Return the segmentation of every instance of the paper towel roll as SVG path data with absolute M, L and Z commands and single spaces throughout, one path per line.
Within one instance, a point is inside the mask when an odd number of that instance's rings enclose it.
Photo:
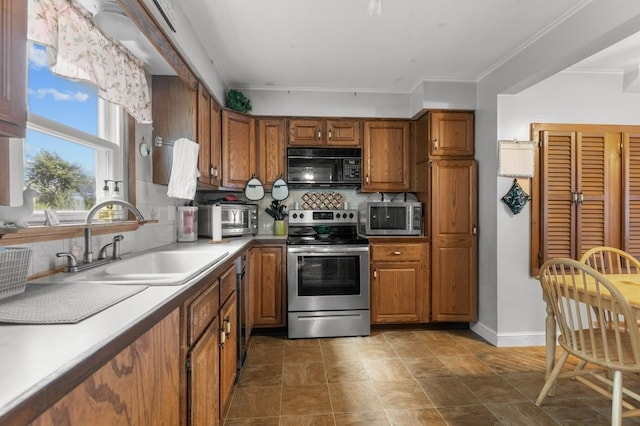
M 221 205 L 214 205 L 212 208 L 212 217 L 211 215 L 212 225 L 211 227 L 212 231 L 212 241 L 222 241 L 222 222 Z

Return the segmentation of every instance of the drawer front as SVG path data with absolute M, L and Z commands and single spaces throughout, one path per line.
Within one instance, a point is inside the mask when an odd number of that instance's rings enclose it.
M 232 266 L 220 276 L 220 300 L 223 304 L 228 298 L 235 290 L 236 286 L 236 267 Z
M 192 345 L 204 331 L 217 315 L 220 304 L 218 279 L 212 284 L 188 306 L 188 322 L 189 326 L 188 337 L 188 345 Z
M 372 244 L 370 248 L 371 250 L 371 261 L 422 261 L 422 244 Z

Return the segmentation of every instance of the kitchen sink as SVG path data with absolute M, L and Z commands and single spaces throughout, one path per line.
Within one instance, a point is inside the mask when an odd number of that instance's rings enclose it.
M 229 251 L 206 251 L 160 251 L 143 254 L 126 259 L 114 262 L 106 266 L 85 272 L 72 275 L 63 281 L 68 282 L 89 282 L 122 285 L 147 285 L 151 286 L 172 285 L 181 285 L 204 270 L 223 260 L 229 255 Z

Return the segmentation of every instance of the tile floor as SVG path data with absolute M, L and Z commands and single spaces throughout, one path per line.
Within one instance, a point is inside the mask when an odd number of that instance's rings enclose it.
M 224 426 L 247 425 L 470 425 L 610 425 L 610 402 L 585 386 L 570 380 L 559 381 L 553 398 L 547 398 L 540 409 L 533 404 L 544 382 L 545 356 L 543 347 L 515 348 L 497 348 L 487 343 L 469 330 L 402 330 L 398 331 L 378 331 L 367 337 L 289 340 L 283 337 L 259 336 L 252 337 L 244 370 L 240 376 L 224 422 Z M 640 377 L 625 377 L 625 384 L 638 392 L 640 388 Z M 640 424 L 638 419 L 625 420 L 625 424 Z

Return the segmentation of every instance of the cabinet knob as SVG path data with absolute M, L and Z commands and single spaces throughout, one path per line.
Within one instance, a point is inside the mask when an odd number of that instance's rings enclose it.
M 216 178 L 218 177 L 218 173 L 217 168 L 216 166 L 211 165 L 210 170 L 210 176 Z
M 377 270 L 374 270 L 373 273 L 373 278 L 377 278 Z
M 370 176 L 366 175 L 365 180 L 368 185 L 369 183 L 369 177 Z
M 328 140 L 331 140 L 332 138 L 332 131 L 330 128 L 328 131 Z
M 321 130 L 319 129 L 317 129 L 317 139 L 320 140 L 321 138 Z

